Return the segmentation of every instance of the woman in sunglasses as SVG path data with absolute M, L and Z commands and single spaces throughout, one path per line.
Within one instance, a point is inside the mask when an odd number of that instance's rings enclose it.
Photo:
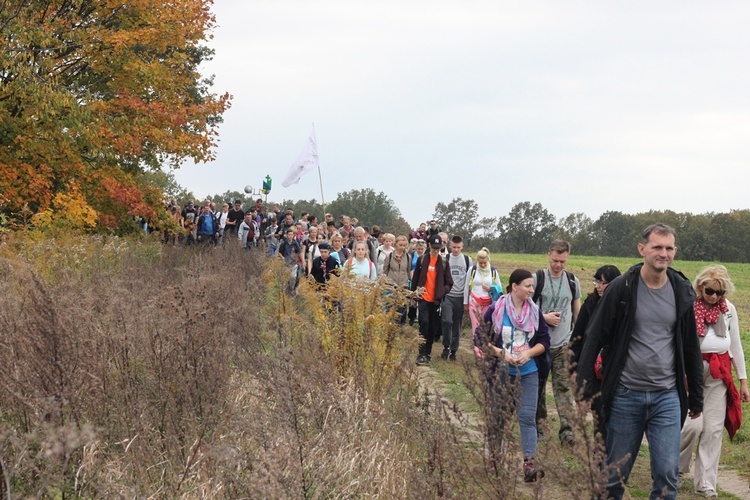
M 689 472 L 692 455 L 696 443 L 700 438 L 695 461 L 694 485 L 696 493 L 706 496 L 716 496 L 717 473 L 722 442 L 723 427 L 726 426 L 731 440 L 741 423 L 741 403 L 750 401 L 743 350 L 740 340 L 736 307 L 725 298 L 735 289 L 723 265 L 711 265 L 700 272 L 693 283 L 697 295 L 695 306 L 696 325 L 703 357 L 703 384 L 704 411 L 699 418 L 686 420 L 681 433 L 680 475 Z M 733 364 L 740 381 L 740 392 L 734 385 L 731 370 Z

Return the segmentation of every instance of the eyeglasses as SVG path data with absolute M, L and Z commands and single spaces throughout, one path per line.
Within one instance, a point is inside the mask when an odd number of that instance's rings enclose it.
M 720 297 L 724 296 L 725 292 L 725 290 L 715 290 L 711 288 L 704 288 L 704 292 L 705 294 L 710 296 L 715 294 L 719 297 Z
M 592 281 L 592 282 L 594 286 L 601 285 L 606 285 L 609 283 L 603 280 L 596 280 L 596 279 Z

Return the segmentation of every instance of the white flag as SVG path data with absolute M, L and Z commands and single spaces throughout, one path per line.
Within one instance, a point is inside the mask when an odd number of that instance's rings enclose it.
M 282 187 L 288 187 L 293 184 L 297 184 L 303 175 L 319 167 L 315 133 L 314 128 L 302 151 L 290 168 L 286 176 L 282 182 Z

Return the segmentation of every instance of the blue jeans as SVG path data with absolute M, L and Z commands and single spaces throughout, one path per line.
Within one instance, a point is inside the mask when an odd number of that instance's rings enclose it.
M 637 391 L 618 385 L 615 391 L 607 425 L 607 465 L 612 466 L 606 486 L 610 498 L 620 499 L 632 468 L 645 432 L 649 444 L 651 472 L 653 482 L 650 498 L 676 499 L 679 467 L 681 416 L 679 396 L 676 388 L 651 391 Z
M 513 398 L 512 402 L 517 412 L 524 458 L 534 458 L 536 454 L 537 444 L 536 411 L 538 396 L 538 371 L 520 377 L 509 375 L 506 370 L 499 368 L 497 375 L 489 378 L 489 390 L 491 413 L 488 425 L 488 435 L 490 450 L 493 455 L 501 453 L 503 428 L 504 424 L 503 415 L 510 415 L 506 405 L 510 403 L 508 391 L 512 391 Z

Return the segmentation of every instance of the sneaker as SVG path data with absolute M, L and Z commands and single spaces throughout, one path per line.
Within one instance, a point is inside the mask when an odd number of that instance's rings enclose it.
M 711 489 L 707 489 L 705 490 L 696 490 L 696 494 L 697 494 L 704 497 L 716 497 L 718 496 L 715 490 Z
M 446 347 L 447 348 L 444 348 L 441 355 L 441 359 L 446 360 L 448 359 L 450 350 Z
M 525 458 L 523 467 L 524 477 L 524 481 L 528 483 L 536 481 L 544 477 L 544 471 L 536 468 L 532 460 Z
M 449 356 L 448 359 L 451 361 L 457 361 L 456 352 L 454 351 L 452 351 Z
M 417 357 L 416 361 L 416 365 L 421 366 L 425 366 L 430 364 L 430 361 L 428 357 L 424 355 L 421 355 Z

